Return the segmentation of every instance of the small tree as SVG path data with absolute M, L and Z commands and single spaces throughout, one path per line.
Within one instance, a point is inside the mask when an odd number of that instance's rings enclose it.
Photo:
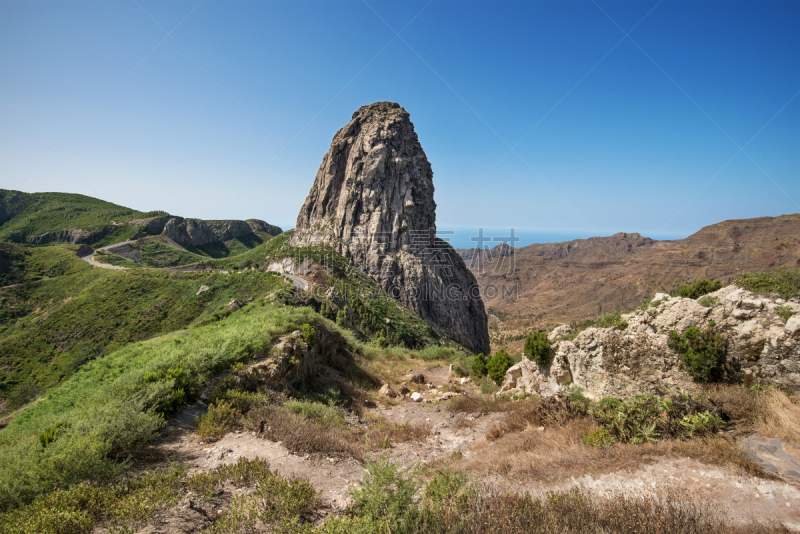
M 342 308 L 344 309 L 340 309 L 336 316 L 336 321 L 337 325 L 344 327 L 346 327 L 348 323 L 348 315 L 346 309 Z
M 552 360 L 551 342 L 548 338 L 546 333 L 542 332 L 533 332 L 527 337 L 524 348 L 524 355 L 538 364 L 544 366 L 549 365 Z
M 471 365 L 471 370 L 476 378 L 481 378 L 487 375 L 487 358 L 483 353 L 479 353 L 474 359 Z
M 489 377 L 496 383 L 499 384 L 503 381 L 506 371 L 511 367 L 512 363 L 511 357 L 506 350 L 500 350 L 489 359 L 487 363 L 487 369 Z

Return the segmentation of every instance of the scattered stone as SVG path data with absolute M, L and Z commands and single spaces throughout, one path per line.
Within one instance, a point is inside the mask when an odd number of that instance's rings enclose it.
M 460 384 L 463 385 L 473 382 L 472 381 L 470 377 L 465 377 L 460 379 Z
M 198 290 L 196 293 L 196 296 L 198 296 L 204 292 L 209 290 L 210 289 L 209 286 L 205 285 L 202 285 Z
M 410 389 L 404 384 L 401 384 L 399 388 L 399 392 L 401 395 L 405 395 L 409 393 L 410 393 Z
M 413 383 L 419 384 L 423 384 L 425 381 L 425 379 L 424 375 L 417 373 L 412 376 L 410 380 Z
M 214 443 L 218 441 L 219 441 L 219 439 L 215 437 L 212 436 L 206 439 L 207 443 Z M 201 444 L 202 446 L 202 443 Z
M 385 384 L 380 388 L 379 393 L 380 395 L 389 398 L 393 398 L 397 397 L 397 393 L 387 384 Z
M 243 306 L 245 305 L 245 301 L 238 299 L 232 299 L 228 305 L 227 304 L 226 309 L 233 312 L 238 310 Z
M 446 392 L 441 396 L 441 400 L 447 400 L 456 396 L 458 396 L 456 393 L 452 392 Z

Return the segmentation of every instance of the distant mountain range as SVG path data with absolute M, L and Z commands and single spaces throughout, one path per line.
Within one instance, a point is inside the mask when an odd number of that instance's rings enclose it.
M 675 290 L 679 286 L 702 278 L 719 279 L 726 282 L 736 278 L 743 272 L 765 270 L 781 267 L 800 267 L 800 214 L 725 221 L 704 228 L 685 239 L 665 241 L 654 240 L 635 233 L 620 233 L 612 236 L 533 245 L 514 249 L 502 244 L 478 254 L 475 249 L 457 249 L 461 256 L 474 273 L 483 290 L 484 300 L 492 322 L 500 323 L 494 333 L 505 331 L 508 337 L 515 337 L 513 332 L 560 323 L 578 322 L 604 313 L 632 309 L 657 292 Z

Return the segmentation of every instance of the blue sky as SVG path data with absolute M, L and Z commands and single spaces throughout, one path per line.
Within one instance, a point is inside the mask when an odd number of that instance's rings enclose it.
M 142 210 L 163 209 L 178 215 L 205 218 L 259 218 L 291 228 L 332 137 L 360 105 L 382 100 L 397 101 L 407 109 L 434 170 L 439 229 L 516 227 L 529 236 L 589 236 L 635 231 L 653 237 L 681 237 L 721 220 L 800 212 L 800 2 L 669 1 L 551 1 L 547 2 L 413 1 L 236 2 L 231 0 L 46 2 L 0 1 L 0 184 L 1 188 L 84 193 Z

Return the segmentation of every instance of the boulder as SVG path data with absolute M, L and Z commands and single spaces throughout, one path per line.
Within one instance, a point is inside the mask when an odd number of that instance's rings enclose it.
M 569 325 L 562 325 L 555 328 L 548 336 L 548 338 L 551 342 L 572 332 L 572 327 Z
M 198 296 L 206 291 L 210 290 L 209 286 L 205 285 L 203 285 L 197 290 L 196 295 L 197 296 Z
M 425 383 L 425 379 L 424 375 L 418 373 L 413 375 L 412 375 L 410 380 L 412 383 L 421 384 Z
M 418 392 L 415 392 L 411 394 L 411 400 L 415 402 L 421 402 L 423 399 L 423 395 Z

